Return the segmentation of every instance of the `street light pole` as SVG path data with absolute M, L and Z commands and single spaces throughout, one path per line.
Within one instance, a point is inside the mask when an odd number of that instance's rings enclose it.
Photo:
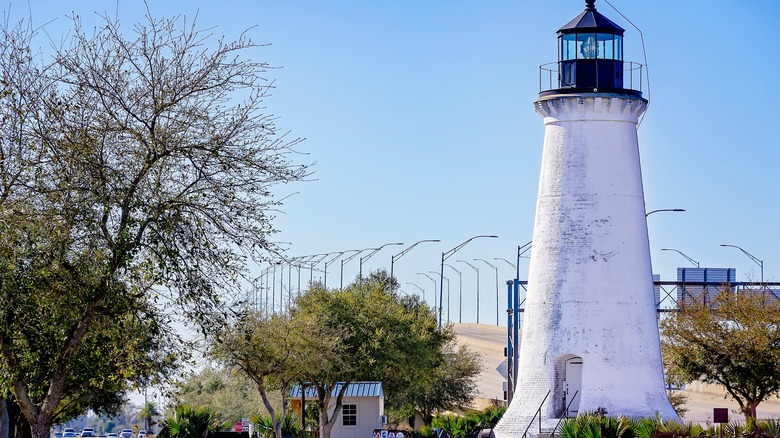
M 321 253 L 323 254 L 318 254 L 314 255 L 310 261 L 310 284 L 314 283 L 313 282 L 313 275 L 314 267 L 318 264 L 323 260 L 333 253 Z
M 461 262 L 466 264 L 472 268 L 476 273 L 476 323 L 479 323 L 480 304 L 479 295 L 480 290 L 479 269 L 467 261 L 463 260 L 456 260 L 457 262 Z
M 517 249 L 516 270 L 516 277 L 519 281 L 519 273 L 520 259 L 521 257 L 530 258 L 529 256 L 523 256 L 526 252 L 532 249 L 532 242 L 534 241 L 529 241 L 523 245 L 519 245 Z
M 273 273 L 272 283 L 271 300 L 271 314 L 275 313 L 275 288 L 276 272 L 276 268 L 277 262 L 274 262 Z
M 444 265 L 449 267 L 457 273 L 459 277 L 459 323 L 462 323 L 462 275 L 461 271 L 460 271 L 449 264 Z
M 288 268 L 288 287 L 287 291 L 288 299 L 288 311 L 291 307 L 292 295 L 291 281 L 292 277 L 291 275 L 293 263 L 294 259 L 288 259 L 290 260 L 286 260 Z
M 739 246 L 726 244 L 720 244 L 721 247 L 732 247 L 740 250 L 754 262 L 760 266 L 761 276 L 761 283 L 765 282 L 764 281 L 764 262 L 751 254 Z
M 258 300 L 261 304 L 263 299 L 263 293 L 264 281 L 263 277 L 266 269 L 261 270 L 260 274 L 256 280 L 258 282 L 259 286 L 259 294 L 256 294 L 255 305 L 255 310 L 258 310 Z
M 506 262 L 508 264 L 514 269 L 518 269 L 518 266 L 514 263 L 513 263 L 508 260 L 504 258 L 493 258 L 493 260 L 502 260 Z M 518 277 L 519 279 L 519 274 Z
M 495 270 L 496 290 L 496 326 L 500 325 L 499 314 L 499 280 L 498 267 L 492 264 L 486 260 L 480 258 L 476 258 L 472 260 L 479 260 L 484 262 Z
M 270 290 L 270 287 L 268 283 L 270 270 L 272 269 L 272 265 L 271 265 L 265 269 L 263 275 L 266 277 L 263 281 L 263 288 L 261 291 L 261 300 L 263 300 L 263 314 L 264 316 L 268 314 L 268 304 L 269 299 L 268 298 Z
M 442 280 L 440 283 L 439 306 L 439 326 L 441 329 L 442 313 L 442 305 L 441 301 L 443 297 L 443 292 L 444 262 L 451 256 L 456 252 L 462 248 L 467 244 L 473 240 L 479 238 L 499 238 L 495 235 L 479 235 L 470 238 L 449 250 L 445 252 L 442 252 L 442 255 L 440 269 L 440 277 Z
M 668 248 L 663 248 L 660 250 L 665 251 L 673 251 L 678 253 L 685 258 L 690 262 L 693 264 L 698 268 L 700 268 L 700 266 L 699 262 L 693 259 L 682 252 L 676 249 Z
M 355 252 L 355 253 L 346 258 L 341 260 L 340 277 L 340 288 L 338 289 L 343 289 L 343 272 L 344 264 L 347 263 L 356 257 L 361 253 L 372 248 L 363 248 L 365 249 L 354 250 L 350 250 Z
M 450 282 L 448 278 L 446 277 L 442 277 L 443 280 L 447 282 L 447 286 L 448 290 L 447 295 L 447 303 L 448 305 L 447 317 L 448 324 L 450 321 Z M 433 271 L 428 271 L 433 274 L 438 274 L 437 272 Z
M 301 291 L 301 271 L 302 265 L 300 261 L 296 266 L 297 266 L 297 277 L 298 282 L 297 289 L 297 297 L 300 297 Z
M 394 245 L 403 245 L 403 243 L 388 243 L 376 248 L 374 248 L 369 254 L 364 257 L 360 257 L 359 262 L 359 276 L 362 280 L 362 269 L 363 263 L 383 248 L 387 246 Z M 391 277 L 392 279 L 392 275 L 391 273 Z
M 345 253 L 349 251 L 339 251 L 341 252 L 336 252 L 328 254 L 329 255 L 336 254 L 334 258 L 333 256 L 330 260 L 326 260 L 324 264 L 324 287 L 327 291 L 327 269 L 329 264 L 334 261 L 340 257 Z
M 434 311 L 436 308 L 436 304 L 435 306 L 436 299 L 436 295 L 437 283 L 435 278 L 431 277 L 425 273 L 416 273 L 419 275 L 423 275 L 432 281 L 434 285 L 433 293 L 434 301 L 434 307 L 433 305 Z
M 416 246 L 421 243 L 428 242 L 441 242 L 437 239 L 428 239 L 426 240 L 421 240 L 413 244 L 399 253 L 395 255 L 391 256 L 390 277 L 393 278 L 394 274 L 393 268 L 394 266 L 394 262 L 396 261 L 413 249 Z

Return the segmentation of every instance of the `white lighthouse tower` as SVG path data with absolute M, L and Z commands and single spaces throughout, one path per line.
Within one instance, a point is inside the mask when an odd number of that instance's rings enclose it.
M 586 10 L 558 31 L 559 51 L 557 88 L 541 92 L 534 109 L 544 118 L 545 134 L 523 328 L 514 398 L 496 430 L 496 437 L 516 437 L 553 428 L 560 418 L 604 408 L 609 416 L 653 417 L 658 413 L 665 419 L 679 419 L 666 397 L 656 315 L 637 135 L 638 119 L 648 105 L 641 92 L 633 89 L 623 62 L 623 29 L 596 11 L 593 0 L 586 0 Z

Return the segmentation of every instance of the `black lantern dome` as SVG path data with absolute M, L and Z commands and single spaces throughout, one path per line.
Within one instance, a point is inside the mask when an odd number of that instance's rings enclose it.
M 641 92 L 624 88 L 623 35 L 625 30 L 597 11 L 594 4 L 596 0 L 586 0 L 585 10 L 557 31 L 559 52 L 558 61 L 558 89 L 553 91 L 560 93 L 607 92 L 626 94 L 637 94 L 641 96 Z

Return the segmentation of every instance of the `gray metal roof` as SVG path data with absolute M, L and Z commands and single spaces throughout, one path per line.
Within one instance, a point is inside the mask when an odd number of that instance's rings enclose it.
M 558 30 L 558 34 L 568 34 L 577 32 L 592 31 L 592 32 L 599 31 L 612 34 L 623 35 L 624 29 L 604 16 L 595 9 L 594 1 L 586 1 L 586 9 L 580 14 Z
M 365 381 L 361 382 L 353 382 L 348 385 L 344 397 L 383 397 L 382 383 L 377 381 Z M 307 399 L 316 398 L 317 394 L 316 389 L 312 386 L 306 385 L 306 391 L 305 396 Z M 290 394 L 290 398 L 301 398 L 301 390 L 300 385 L 294 385 L 291 389 Z M 336 397 L 344 383 L 339 381 L 333 388 L 331 392 L 331 396 Z

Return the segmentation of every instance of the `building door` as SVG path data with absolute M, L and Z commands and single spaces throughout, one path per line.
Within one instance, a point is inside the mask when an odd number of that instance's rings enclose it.
M 568 406 L 566 413 L 567 417 L 573 417 L 577 415 L 579 408 L 580 396 L 582 384 L 582 358 L 578 357 L 574 357 L 567 360 L 565 364 L 565 406 Z

